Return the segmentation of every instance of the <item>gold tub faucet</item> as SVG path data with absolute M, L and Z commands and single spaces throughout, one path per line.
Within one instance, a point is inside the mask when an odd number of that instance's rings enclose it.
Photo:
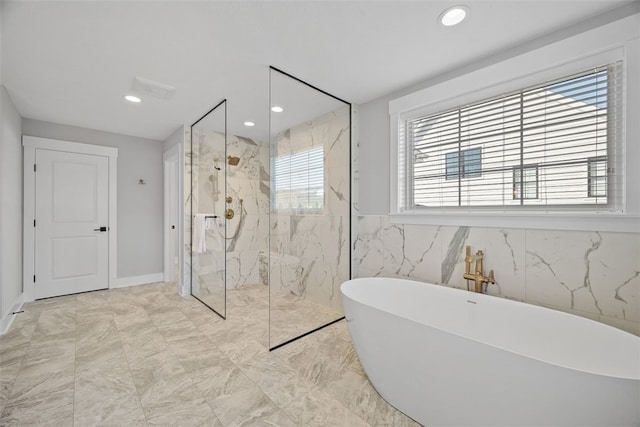
M 467 280 L 473 280 L 475 283 L 475 292 L 480 293 L 484 293 L 484 283 L 488 283 L 495 284 L 494 270 L 490 270 L 488 277 L 484 276 L 484 272 L 483 259 L 484 255 L 482 250 L 478 250 L 475 256 L 475 271 L 472 275 L 471 270 L 471 263 L 473 262 L 474 258 L 471 254 L 471 246 L 466 246 L 465 267 L 465 271 L 463 278 Z

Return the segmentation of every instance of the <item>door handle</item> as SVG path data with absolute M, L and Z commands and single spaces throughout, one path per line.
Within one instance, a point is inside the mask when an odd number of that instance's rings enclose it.
M 100 227 L 93 230 L 95 231 L 105 232 L 109 229 L 105 226 Z

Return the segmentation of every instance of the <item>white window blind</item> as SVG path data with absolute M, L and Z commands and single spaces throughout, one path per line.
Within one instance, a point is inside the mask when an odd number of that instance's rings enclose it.
M 617 62 L 494 98 L 459 107 L 452 110 L 401 121 L 400 139 L 404 139 L 404 157 L 400 164 L 405 166 L 404 210 L 418 210 L 432 208 L 484 207 L 513 208 L 541 208 L 555 210 L 573 209 L 618 210 L 621 203 L 622 187 L 619 183 L 623 172 L 616 167 L 617 144 L 621 144 L 622 126 L 622 63 Z
M 317 147 L 312 149 L 276 156 L 273 162 L 273 166 L 275 190 L 273 208 L 277 210 L 289 210 L 301 213 L 322 213 L 324 208 L 324 147 Z

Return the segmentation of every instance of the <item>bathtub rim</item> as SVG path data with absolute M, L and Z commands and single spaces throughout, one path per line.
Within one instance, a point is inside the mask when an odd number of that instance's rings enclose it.
M 493 343 L 483 341 L 475 337 L 463 334 L 426 323 L 420 321 L 402 314 L 364 303 L 353 296 L 348 294 L 351 287 L 362 286 L 362 282 L 371 281 L 382 282 L 390 280 L 405 282 L 417 285 L 427 285 L 437 287 L 439 291 L 455 293 L 465 293 L 478 298 L 499 298 L 503 304 L 525 304 L 526 308 L 541 311 L 546 311 L 550 310 L 561 317 L 567 317 L 578 318 L 588 324 L 593 323 L 600 327 L 611 330 L 615 333 L 630 337 L 624 339 L 635 339 L 638 347 L 638 352 L 640 356 L 640 337 L 618 328 L 588 318 L 542 306 L 514 300 L 482 294 L 442 285 L 408 279 L 392 277 L 372 277 L 370 278 L 356 278 L 343 282 L 340 287 L 343 298 L 348 298 L 356 303 L 361 304 L 408 321 L 418 323 L 431 328 L 485 345 L 533 360 L 586 374 L 639 382 L 640 388 L 640 358 L 638 362 L 637 369 L 629 375 L 621 375 L 580 368 L 544 358 L 535 357 L 531 355 Z M 345 310 L 345 318 L 347 322 L 352 322 Z

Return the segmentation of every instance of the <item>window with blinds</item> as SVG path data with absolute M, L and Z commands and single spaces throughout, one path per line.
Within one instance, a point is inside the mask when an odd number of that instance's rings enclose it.
M 311 149 L 278 156 L 273 159 L 274 187 L 273 209 L 278 210 L 286 210 L 298 213 L 323 213 L 324 207 L 324 147 L 317 147 Z
M 615 148 L 622 132 L 622 64 L 618 62 L 497 97 L 436 114 L 405 120 L 400 134 L 405 143 L 403 164 L 406 168 L 405 209 L 473 207 L 515 208 L 524 206 L 563 210 L 569 207 L 616 210 L 622 188 L 615 188 L 615 180 L 610 178 L 615 172 Z

